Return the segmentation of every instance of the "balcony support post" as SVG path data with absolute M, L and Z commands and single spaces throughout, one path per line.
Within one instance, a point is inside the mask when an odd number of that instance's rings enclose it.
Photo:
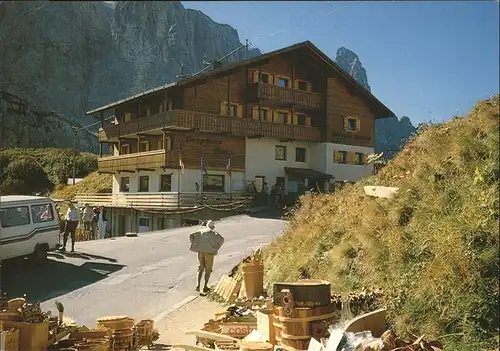
M 260 78 L 261 76 L 261 67 L 259 64 L 258 69 L 258 81 L 257 85 L 259 106 L 259 113 L 258 120 L 262 122 L 262 98 L 260 90 L 261 88 Z

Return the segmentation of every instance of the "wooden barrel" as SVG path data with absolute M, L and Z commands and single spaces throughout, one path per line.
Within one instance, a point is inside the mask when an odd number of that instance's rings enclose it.
M 242 264 L 242 272 L 243 284 L 245 288 L 246 296 L 249 299 L 262 296 L 263 292 L 264 278 L 264 272 L 263 265 L 259 264 Z
M 109 340 L 107 339 L 89 339 L 82 342 L 78 343 L 77 342 L 76 348 L 80 351 L 108 351 L 110 346 Z
M 130 328 L 115 330 L 113 333 L 113 351 L 131 350 L 133 341 L 133 331 L 131 328 Z
M 241 342 L 240 346 L 240 350 L 245 351 L 272 351 L 274 347 L 272 344 L 265 342 Z

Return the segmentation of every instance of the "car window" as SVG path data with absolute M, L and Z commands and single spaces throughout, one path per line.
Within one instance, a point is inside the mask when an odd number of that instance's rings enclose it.
M 48 204 L 32 205 L 31 208 L 31 212 L 33 220 L 33 223 L 40 223 L 54 220 L 54 215 L 52 207 L 50 203 L 46 203 Z
M 16 207 L 4 208 L 0 210 L 0 223 L 3 228 L 8 228 L 13 227 L 30 224 L 29 210 L 28 206 L 20 206 Z

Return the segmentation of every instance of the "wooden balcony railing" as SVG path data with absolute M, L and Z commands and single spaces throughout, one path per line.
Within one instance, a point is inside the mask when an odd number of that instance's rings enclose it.
M 311 109 L 321 109 L 322 105 L 322 99 L 321 95 L 317 93 L 288 88 L 285 88 L 263 83 L 255 83 L 249 88 L 250 99 L 255 100 L 261 99 L 263 100 L 285 105 L 289 104 Z
M 163 150 L 157 150 L 117 156 L 112 156 L 100 158 L 98 160 L 98 168 L 99 172 L 108 173 L 113 173 L 119 171 L 134 171 L 142 169 L 154 169 L 171 166 L 171 167 L 175 164 L 173 151 L 161 149 Z
M 87 203 L 91 206 L 118 207 L 123 208 L 152 208 L 161 209 L 191 208 L 198 206 L 203 205 L 226 210 L 242 208 L 248 205 L 252 198 L 250 195 L 243 193 L 234 193 L 230 195 L 226 193 L 203 193 L 203 197 L 196 193 L 157 192 L 159 193 L 149 192 L 142 193 L 126 193 L 104 194 L 79 194 L 74 198 L 79 204 L 83 204 Z
M 270 137 L 278 139 L 285 139 L 307 141 L 321 141 L 319 128 L 315 127 L 256 121 L 251 119 L 234 117 L 226 117 L 209 113 L 181 110 L 173 110 L 146 117 L 140 118 L 137 120 L 106 127 L 99 132 L 99 141 L 106 141 L 115 140 L 121 136 L 132 135 L 162 129 L 194 130 L 202 132 L 219 133 L 224 133 L 232 135 L 248 137 Z

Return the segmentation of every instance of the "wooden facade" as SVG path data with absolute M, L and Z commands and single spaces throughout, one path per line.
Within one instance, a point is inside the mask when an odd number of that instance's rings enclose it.
M 111 172 L 122 170 L 132 170 L 178 167 L 177 147 L 181 146 L 185 166 L 195 165 L 199 169 L 201 154 L 207 159 L 206 165 L 220 171 L 225 169 L 229 150 L 233 152 L 233 169 L 245 171 L 245 138 L 257 138 L 266 137 L 284 141 L 328 142 L 373 147 L 374 143 L 374 123 L 376 118 L 393 116 L 392 112 L 344 73 L 311 43 L 306 42 L 236 64 L 182 80 L 158 90 L 89 112 L 91 114 L 114 108 L 116 123 L 103 126 L 99 133 L 100 142 L 116 144 L 121 156 L 107 157 L 99 160 L 99 171 Z M 204 143 L 189 142 L 186 140 L 217 140 L 216 144 Z

